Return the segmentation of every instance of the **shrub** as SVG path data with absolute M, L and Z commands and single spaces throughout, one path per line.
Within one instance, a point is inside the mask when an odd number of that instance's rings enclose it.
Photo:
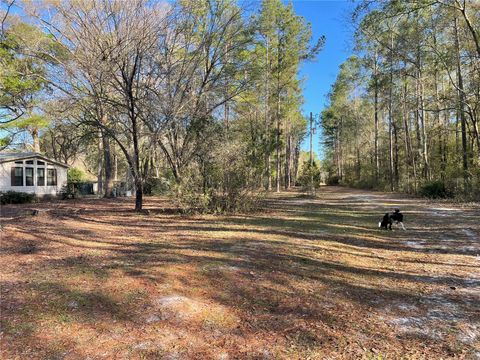
M 249 161 L 244 159 L 242 155 L 246 150 L 242 144 L 230 143 L 220 148 L 216 151 L 206 151 L 196 158 L 196 162 L 190 164 L 189 169 L 184 169 L 181 180 L 177 182 L 172 181 L 172 192 L 178 205 L 183 212 L 224 213 L 247 212 L 257 207 L 258 201 L 261 195 L 256 189 L 259 180 L 255 176 L 256 169 Z
M 81 170 L 77 168 L 73 167 L 69 169 L 67 175 L 67 181 L 70 182 L 80 182 L 84 180 L 85 178 L 85 173 Z
M 437 198 L 445 198 L 452 197 L 452 193 L 448 190 L 444 182 L 442 181 L 429 181 L 431 182 L 426 182 L 420 189 L 420 195 L 425 197 L 434 199 Z
M 74 183 L 69 183 L 71 184 L 64 185 L 60 191 L 59 194 L 62 199 L 71 199 L 78 198 L 79 194 L 79 193 L 75 186 L 74 187 Z
M 177 205 L 183 213 L 241 213 L 250 211 L 256 208 L 261 195 L 241 186 L 241 182 L 231 179 L 224 183 L 223 189 L 218 189 L 210 188 L 204 189 L 204 192 L 197 186 L 191 182 L 180 184 L 176 184 L 173 188 L 175 195 L 175 201 Z
M 302 167 L 300 175 L 298 180 L 301 186 L 303 186 L 305 190 L 313 191 L 320 185 L 320 181 L 321 175 L 320 170 L 315 161 L 311 165 L 309 161 L 305 161 Z
M 336 175 L 332 176 L 329 176 L 326 182 L 327 185 L 330 186 L 335 186 L 339 185 L 340 181 L 340 177 Z
M 378 186 L 373 179 L 362 179 L 355 181 L 352 185 L 353 187 L 361 189 L 374 189 Z
M 144 184 L 143 191 L 145 195 L 163 195 L 169 192 L 170 188 L 171 188 L 170 181 L 164 177 L 156 178 L 151 177 L 147 179 L 146 180 Z
M 236 212 L 243 213 L 251 211 L 256 208 L 261 194 L 255 194 L 251 192 L 246 189 L 242 189 L 239 191 L 230 191 L 227 193 L 217 193 L 210 196 L 210 201 L 209 206 L 214 212 L 219 213 L 227 212 L 230 213 L 234 213 Z
M 190 191 L 184 189 L 177 192 L 176 201 L 177 205 L 183 213 L 203 213 L 212 212 L 210 206 L 210 196 L 207 194 L 203 194 Z
M 1 193 L 0 196 L 0 204 L 4 205 L 7 204 L 16 204 L 31 203 L 35 201 L 36 199 L 36 195 L 32 193 L 19 192 L 11 191 L 7 191 L 9 192 Z

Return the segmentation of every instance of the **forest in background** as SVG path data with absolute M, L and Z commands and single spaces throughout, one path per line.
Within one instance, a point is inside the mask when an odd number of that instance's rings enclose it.
M 2 0 L 0 46 L 0 87 L 1 145 L 3 149 L 30 149 L 69 164 L 82 161 L 91 173 L 96 173 L 101 194 L 110 196 L 116 180 L 127 179 L 136 191 L 136 210 L 142 209 L 142 194 L 166 188 L 193 205 L 224 210 L 240 207 L 250 191 L 287 189 L 298 181 L 300 163 L 300 144 L 307 131 L 307 121 L 301 113 L 303 98 L 298 70 L 302 62 L 313 60 L 322 48 L 325 38 L 312 39 L 310 24 L 294 13 L 292 4 L 286 5 L 280 0 L 265 0 L 254 8 L 241 6 L 234 0 L 181 0 L 174 2 L 108 0 L 24 1 Z
M 111 197 L 121 182 L 136 192 L 136 210 L 141 210 L 143 194 L 172 193 L 182 206 L 223 212 L 250 207 L 252 195 L 260 190 L 277 191 L 299 185 L 310 189 L 320 182 L 319 162 L 299 148 L 310 131 L 309 118 L 302 114 L 303 94 L 299 71 L 303 62 L 316 60 L 326 38 L 313 39 L 310 24 L 294 12 L 293 4 L 277 0 L 266 0 L 246 6 L 234 0 L 180 0 L 173 2 L 134 0 L 93 1 L 89 0 L 41 1 L 1 0 L 0 22 L 0 149 L 33 150 L 86 171 L 90 180 L 97 180 L 100 194 Z M 479 126 L 480 84 L 479 3 L 475 1 L 362 1 L 354 2 L 355 54 L 342 64 L 321 117 L 323 156 L 321 168 L 327 183 L 442 197 L 453 196 L 469 199 L 480 197 L 480 149 Z M 85 179 L 85 173 L 72 171 L 76 180 Z
M 454 196 L 470 199 L 480 198 L 480 27 L 480 2 L 463 0 L 367 1 L 358 2 L 352 17 L 355 28 L 355 54 L 343 64 L 329 95 L 329 105 L 321 114 L 326 154 L 325 165 L 329 174 L 329 183 L 341 183 L 358 187 L 401 191 L 439 197 Z

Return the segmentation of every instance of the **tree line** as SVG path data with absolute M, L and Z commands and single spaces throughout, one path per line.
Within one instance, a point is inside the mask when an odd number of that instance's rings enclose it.
M 480 90 L 480 2 L 461 0 L 410 1 L 406 2 L 390 0 L 381 2 L 365 0 L 357 3 L 352 19 L 355 29 L 355 54 L 342 64 L 339 74 L 329 94 L 329 106 L 322 112 L 322 125 L 325 136 L 326 162 L 331 182 L 341 182 L 357 186 L 418 193 L 432 187 L 442 189 L 443 194 L 473 197 L 480 195 L 480 147 L 479 124 Z
M 234 0 L 180 0 L 173 2 L 138 0 L 80 0 L 20 2 L 13 0 L 3 0 L 0 16 L 0 148 L 29 148 L 70 164 L 80 159 L 97 175 L 100 191 L 107 196 L 111 195 L 115 179 L 129 178 L 135 191 L 135 210 L 141 210 L 146 189 L 164 182 L 180 196 L 184 195 L 227 209 L 233 206 L 239 194 L 252 189 L 280 190 L 297 183 L 300 155 L 300 144 L 307 131 L 307 120 L 301 115 L 302 93 L 298 71 L 302 62 L 313 60 L 322 48 L 325 38 L 312 39 L 310 24 L 295 13 L 292 4 L 285 5 L 281 0 L 263 0 L 257 9 L 241 6 Z

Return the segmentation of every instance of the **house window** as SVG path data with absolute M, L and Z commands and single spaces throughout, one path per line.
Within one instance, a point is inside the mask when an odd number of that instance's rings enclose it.
M 34 161 L 32 160 L 28 160 L 27 159 L 26 164 L 34 164 Z
M 43 168 L 37 168 L 37 186 L 45 186 L 45 169 Z
M 26 167 L 25 170 L 25 180 L 26 186 L 34 186 L 34 169 L 30 167 Z
M 37 161 L 37 165 L 45 165 L 45 162 L 38 160 Z
M 56 186 L 57 184 L 57 176 L 56 169 L 47 169 L 47 186 Z
M 23 186 L 23 168 L 21 167 L 12 167 L 11 170 L 11 186 Z
M 15 161 L 15 164 L 23 164 L 23 161 Z

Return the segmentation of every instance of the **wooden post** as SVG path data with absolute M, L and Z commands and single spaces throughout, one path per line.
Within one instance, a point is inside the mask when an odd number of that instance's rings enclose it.
M 311 111 L 310 113 L 310 166 L 314 165 L 313 164 L 313 115 Z
M 314 196 L 315 194 L 315 188 L 313 176 L 313 135 L 314 131 L 313 122 L 313 115 L 311 111 L 310 113 L 310 166 L 311 178 L 311 182 L 312 192 Z

